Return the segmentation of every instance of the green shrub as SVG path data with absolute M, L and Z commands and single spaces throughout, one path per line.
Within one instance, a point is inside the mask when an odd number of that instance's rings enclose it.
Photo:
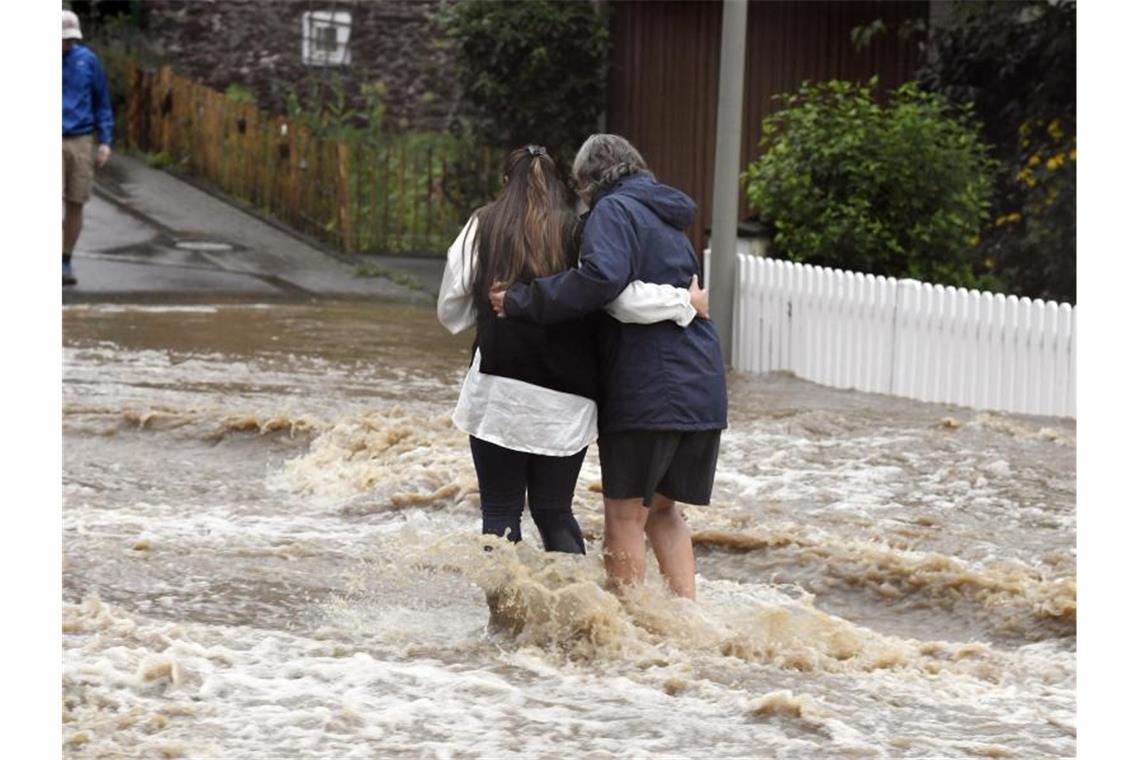
M 946 21 L 931 30 L 931 54 L 916 76 L 925 89 L 940 93 L 956 103 L 973 103 L 994 157 L 1004 166 L 996 178 L 994 224 L 983 232 L 981 248 L 987 265 L 1009 282 L 1013 293 L 1076 302 L 1076 3 L 1071 0 L 1033 0 L 1029 2 L 954 2 Z
M 762 124 L 761 155 L 743 174 L 750 206 L 775 228 L 773 243 L 777 254 L 796 261 L 899 277 L 909 277 L 955 285 L 1001 289 L 1001 284 L 977 262 L 979 233 L 987 217 L 992 186 L 990 176 L 995 170 L 968 109 L 955 108 L 940 96 L 922 92 L 913 84 L 902 85 L 883 105 L 875 100 L 876 79 L 865 85 L 842 81 L 803 85 L 796 94 L 780 96 L 782 109 L 768 116 Z
M 236 103 L 257 105 L 257 101 L 256 96 L 250 88 L 238 83 L 230 83 L 227 87 L 224 94 L 226 98 Z
M 477 141 L 500 148 L 512 148 L 530 142 L 546 144 L 551 153 L 567 159 L 584 139 L 595 130 L 603 106 L 608 29 L 603 10 L 588 2 L 472 0 L 454 4 L 439 17 L 446 34 L 457 46 L 457 75 L 463 94 L 475 113 L 470 127 Z

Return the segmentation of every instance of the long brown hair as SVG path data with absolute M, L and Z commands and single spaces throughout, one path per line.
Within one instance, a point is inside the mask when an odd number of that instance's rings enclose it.
M 472 291 L 478 305 L 489 308 L 486 296 L 495 282 L 510 284 L 553 274 L 567 269 L 573 258 L 575 216 L 570 203 L 568 190 L 559 176 L 555 163 L 541 146 L 529 145 L 509 153 L 503 164 L 504 187 L 494 201 L 476 211 L 477 222 L 474 244 L 477 253 Z

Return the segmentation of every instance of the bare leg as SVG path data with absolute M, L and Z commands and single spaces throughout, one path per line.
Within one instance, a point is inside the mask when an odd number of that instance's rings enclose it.
M 83 216 L 83 204 L 64 201 L 63 236 L 62 250 L 64 254 L 69 256 L 73 251 L 82 228 Z
M 680 509 L 674 501 L 656 493 L 653 498 L 645 526 L 645 530 L 661 570 L 675 594 L 695 600 L 695 563 L 690 530 Z
M 619 592 L 624 588 L 644 582 L 645 574 L 645 526 L 649 511 L 642 503 L 642 499 L 610 499 L 605 499 L 604 560 L 608 576 L 617 583 Z

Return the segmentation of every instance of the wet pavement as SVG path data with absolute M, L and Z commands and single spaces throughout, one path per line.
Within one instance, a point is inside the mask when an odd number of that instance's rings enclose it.
M 327 250 L 279 226 L 224 201 L 221 197 L 130 157 L 118 154 L 98 176 L 92 198 L 85 208 L 85 223 L 73 260 L 79 284 L 63 290 L 63 303 L 114 301 L 143 302 L 292 301 L 322 298 L 393 300 L 426 304 L 433 301 L 443 267 L 443 258 L 427 259 L 382 256 L 345 256 Z

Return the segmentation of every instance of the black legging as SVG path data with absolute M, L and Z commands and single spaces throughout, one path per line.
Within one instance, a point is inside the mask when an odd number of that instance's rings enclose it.
M 471 436 L 470 445 L 479 483 L 484 534 L 505 535 L 513 543 L 521 540 L 521 517 L 525 500 L 542 538 L 546 551 L 585 554 L 584 541 L 578 524 L 572 513 L 573 493 L 586 450 L 564 457 L 547 456 L 511 450 Z

